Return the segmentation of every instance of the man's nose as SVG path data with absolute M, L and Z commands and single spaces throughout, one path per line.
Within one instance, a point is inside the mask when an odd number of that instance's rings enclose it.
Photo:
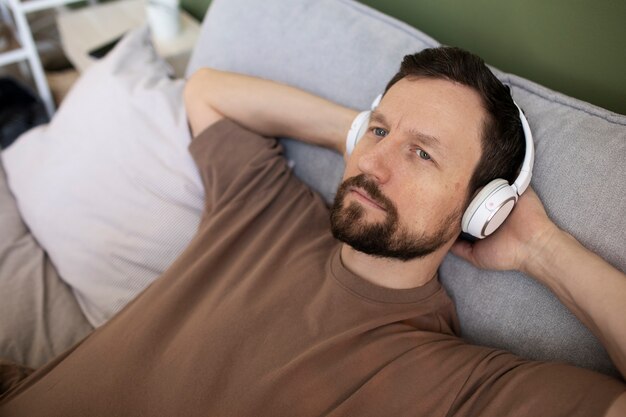
M 381 184 L 385 183 L 390 180 L 393 164 L 394 164 L 393 157 L 395 153 L 390 138 L 386 137 L 385 139 L 368 148 L 359 156 L 358 163 L 358 167 L 360 171 L 373 177 Z

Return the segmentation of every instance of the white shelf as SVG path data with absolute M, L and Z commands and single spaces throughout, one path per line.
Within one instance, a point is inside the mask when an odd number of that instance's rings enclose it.
M 26 13 L 28 13 L 45 9 L 62 6 L 68 4 L 78 2 L 84 0 L 28 0 L 22 3 L 22 10 Z
M 27 61 L 38 93 L 45 106 L 48 115 L 52 117 L 55 110 L 55 106 L 38 53 L 26 15 L 32 12 L 55 7 L 59 7 L 67 4 L 76 2 L 82 0 L 30 0 L 26 1 L 16 0 L 0 0 L 0 10 L 2 19 L 7 21 L 14 33 L 14 38 L 18 40 L 20 46 L 19 48 L 0 53 L 0 66 L 16 63 L 23 61 Z M 89 0 L 92 4 L 94 0 Z
M 21 48 L 20 49 L 16 49 L 1 53 L 0 54 L 0 66 L 8 65 L 22 61 L 28 59 L 28 55 L 25 49 Z

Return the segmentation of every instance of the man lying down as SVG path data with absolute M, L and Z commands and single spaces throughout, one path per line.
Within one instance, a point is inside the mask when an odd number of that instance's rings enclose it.
M 434 48 L 406 57 L 372 114 L 361 114 L 296 89 L 269 81 L 207 69 L 198 70 L 187 82 L 185 98 L 193 142 L 189 145 L 206 187 L 206 208 L 198 233 L 184 253 L 165 274 L 109 322 L 66 353 L 6 390 L 0 401 L 0 416 L 324 416 L 626 416 L 625 385 L 607 376 L 562 364 L 527 361 L 502 351 L 467 344 L 458 337 L 459 328 L 453 304 L 437 280 L 437 269 L 448 250 L 483 268 L 520 270 L 548 286 L 602 341 L 622 375 L 626 375 L 626 336 L 622 322 L 626 309 L 626 276 L 587 250 L 549 220 L 536 194 L 528 188 L 505 223 L 491 237 L 475 242 L 457 241 L 462 225 L 474 234 L 463 213 L 481 209 L 469 203 L 494 191 L 492 180 L 502 178 L 513 183 L 527 153 L 525 122 L 509 93 L 479 58 L 456 48 Z M 332 209 L 293 175 L 274 136 L 294 137 L 346 153 L 346 172 Z M 488 216 L 477 233 L 489 234 L 507 214 Z M 506 197 L 499 206 L 512 206 Z

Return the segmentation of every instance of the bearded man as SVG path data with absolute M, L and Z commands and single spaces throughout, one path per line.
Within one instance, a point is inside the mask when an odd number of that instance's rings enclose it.
M 190 147 L 206 188 L 206 208 L 197 236 L 169 270 L 121 312 L 70 351 L 28 377 L 5 394 L 0 405 L 0 415 L 59 416 L 157 415 L 214 416 L 557 416 L 626 415 L 626 397 L 622 381 L 564 364 L 532 362 L 495 349 L 469 345 L 460 336 L 454 305 L 437 280 L 437 269 L 449 250 L 484 268 L 519 269 L 546 284 L 600 337 L 622 374 L 626 376 L 626 334 L 623 330 L 626 276 L 587 250 L 548 219 L 537 196 L 529 188 L 501 228 L 481 242 L 458 241 L 463 213 L 475 194 L 495 178 L 514 181 L 525 153 L 524 134 L 520 115 L 508 91 L 476 56 L 455 48 L 434 48 L 406 57 L 371 116 L 365 133 L 347 159 L 344 179 L 330 213 L 321 199 L 293 175 L 274 136 L 294 137 L 345 152 L 345 139 L 357 112 L 283 84 L 204 68 L 189 78 L 184 94 L 193 141 Z

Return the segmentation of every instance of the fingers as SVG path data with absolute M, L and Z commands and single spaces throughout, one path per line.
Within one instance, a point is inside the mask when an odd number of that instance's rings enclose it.
M 474 264 L 473 253 L 472 254 L 473 245 L 469 242 L 461 240 L 457 240 L 453 245 L 450 250 L 453 254 L 460 257 L 473 264 Z

